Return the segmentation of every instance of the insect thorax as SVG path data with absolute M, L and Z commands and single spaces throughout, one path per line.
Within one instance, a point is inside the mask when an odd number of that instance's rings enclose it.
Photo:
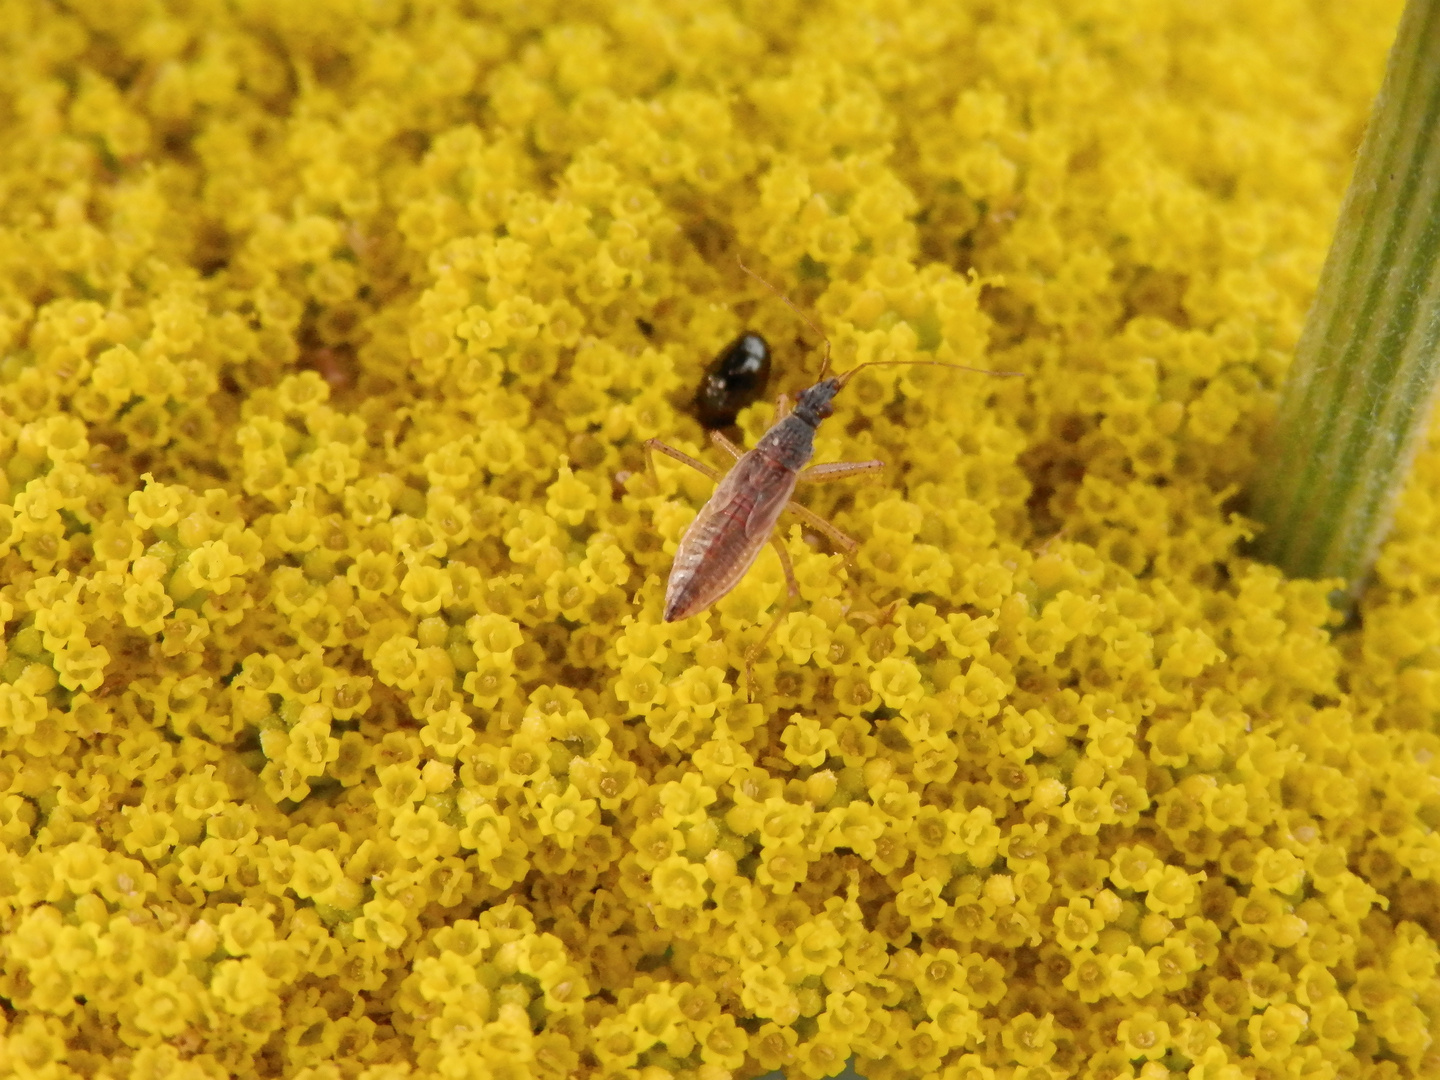
M 781 466 L 792 471 L 798 471 L 810 461 L 814 451 L 815 426 L 799 415 L 797 410 L 768 430 L 757 444 L 756 449 Z

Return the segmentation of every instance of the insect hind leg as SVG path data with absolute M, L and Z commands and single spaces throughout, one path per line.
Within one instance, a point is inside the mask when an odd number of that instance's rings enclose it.
M 747 701 L 753 701 L 754 696 L 755 680 L 753 666 L 756 659 L 765 648 L 781 622 L 793 607 L 800 594 L 800 590 L 791 559 L 779 535 L 771 535 L 770 542 L 778 553 L 786 580 L 787 594 L 776 615 L 758 641 L 747 650 L 744 658 L 747 690 Z
M 859 545 L 857 541 L 824 518 L 792 500 L 787 505 L 786 509 L 794 514 L 807 525 L 826 536 L 843 552 L 847 563 Z

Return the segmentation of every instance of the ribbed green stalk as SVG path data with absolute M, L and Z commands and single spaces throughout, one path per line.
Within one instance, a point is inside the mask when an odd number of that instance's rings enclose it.
M 1256 478 L 1251 513 L 1263 526 L 1256 552 L 1294 578 L 1344 578 L 1352 594 L 1364 583 L 1431 410 L 1440 362 L 1440 0 L 1410 0 L 1404 13 L 1308 319 L 1286 384 L 1268 456 Z

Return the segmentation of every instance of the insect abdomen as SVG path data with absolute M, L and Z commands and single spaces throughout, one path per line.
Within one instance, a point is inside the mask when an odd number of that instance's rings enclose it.
M 758 447 L 742 457 L 720 483 L 710 501 L 706 503 L 681 539 L 667 587 L 664 620 L 675 621 L 700 612 L 727 594 L 739 582 L 773 532 L 774 526 L 795 488 L 795 473 L 760 452 Z

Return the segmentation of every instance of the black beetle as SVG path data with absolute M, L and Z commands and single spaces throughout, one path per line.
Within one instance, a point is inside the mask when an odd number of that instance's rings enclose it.
M 767 343 L 761 334 L 746 330 L 722 350 L 707 370 L 695 397 L 695 413 L 701 425 L 707 429 L 719 429 L 733 424 L 739 411 L 756 401 L 764 394 L 771 367 L 771 354 Z

